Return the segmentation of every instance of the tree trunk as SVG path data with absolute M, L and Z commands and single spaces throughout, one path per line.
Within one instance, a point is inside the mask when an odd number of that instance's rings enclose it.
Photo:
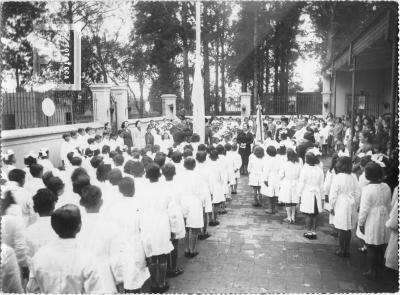
M 144 103 L 143 90 L 144 92 L 144 80 L 141 80 L 139 83 L 140 90 L 139 107 L 139 113 L 140 117 L 143 117 Z
M 215 69 L 215 90 L 214 88 L 215 95 L 215 99 L 214 103 L 216 112 L 216 114 L 219 114 L 219 44 L 217 39 L 215 44 L 216 46 Z M 217 23 L 217 31 L 218 33 L 218 28 L 219 26 L 217 21 Z
M 221 46 L 221 97 L 222 109 L 222 113 L 225 114 L 226 93 L 225 84 L 225 62 L 226 64 L 225 55 L 225 47 L 224 49 L 225 37 L 224 35 L 225 31 L 226 19 L 224 13 L 223 16 L 223 26 L 221 32 L 220 38 Z
M 255 6 L 254 8 L 254 25 L 253 46 L 254 50 L 253 75 L 253 108 L 255 111 L 256 107 L 256 106 L 259 102 L 258 95 L 258 47 L 257 41 L 258 29 L 258 12 Z
M 187 18 L 188 18 L 187 4 L 183 1 L 182 10 L 182 23 L 184 28 L 183 37 L 182 35 L 183 47 L 183 84 L 184 96 L 184 100 L 185 110 L 189 110 L 190 105 L 191 101 L 190 91 L 189 70 L 189 61 L 188 56 L 189 50 L 189 46 L 187 38 L 185 29 L 187 28 L 188 24 Z
M 20 82 L 19 73 L 18 64 L 17 64 L 15 69 L 16 85 L 16 91 L 17 93 L 20 89 Z
M 259 51 L 259 63 L 258 76 L 258 81 L 259 87 L 258 85 L 259 90 L 258 92 L 260 104 L 264 103 L 263 102 L 264 82 L 264 62 L 265 64 L 264 56 L 265 52 L 264 50 L 264 46 L 262 46 L 262 47 Z
M 207 30 L 203 30 L 202 43 L 203 50 L 204 66 L 204 98 L 206 110 L 206 114 L 209 114 L 210 110 L 210 70 L 209 49 L 208 44 L 209 34 Z M 207 8 L 209 4 L 210 3 L 204 2 L 203 9 L 204 9 L 203 16 L 203 28 L 207 28 L 208 26 L 208 15 Z

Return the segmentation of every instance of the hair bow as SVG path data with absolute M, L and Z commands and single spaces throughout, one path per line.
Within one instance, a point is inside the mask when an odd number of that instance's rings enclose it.
M 348 151 L 344 151 L 340 150 L 338 153 L 338 157 L 350 157 L 349 152 Z
M 30 158 L 28 157 L 37 158 L 38 156 L 38 155 L 32 151 L 30 151 L 27 155 L 26 154 L 24 158 Z
M 383 158 L 383 155 L 381 154 L 374 154 L 371 156 L 371 160 L 379 165 L 380 167 L 384 168 L 387 166 L 382 162 Z
M 311 149 L 307 151 L 313 154 L 315 156 L 321 156 L 321 153 L 318 148 L 314 147 L 315 148 L 311 148 Z
M 368 156 L 372 156 L 373 155 L 372 151 L 367 151 L 369 152 L 365 153 L 362 152 L 358 154 L 358 157 L 361 158 Z

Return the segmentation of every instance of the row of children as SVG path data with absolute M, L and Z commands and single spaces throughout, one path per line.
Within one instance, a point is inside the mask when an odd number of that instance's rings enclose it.
M 191 258 L 197 256 L 196 246 L 197 240 L 208 238 L 207 226 L 219 225 L 218 214 L 226 214 L 225 203 L 230 197 L 230 193 L 235 194 L 239 168 L 241 164 L 236 144 L 206 146 L 202 144 L 184 142 L 169 149 L 168 154 L 134 149 L 130 153 L 118 148 L 112 151 L 104 145 L 101 154 L 87 153 L 83 157 L 79 152 L 71 151 L 66 156 L 65 170 L 56 169 L 49 160 L 49 149 L 40 150 L 39 156 L 31 152 L 25 158 L 25 169 L 15 169 L 15 155 L 11 150 L 3 154 L 4 181 L 2 185 L 2 256 L 7 262 L 7 267 L 2 267 L 3 291 L 21 293 L 24 285 L 27 292 L 57 293 L 98 293 L 139 292 L 146 280 L 151 277 L 151 292 L 165 292 L 169 287 L 165 275 L 174 276 L 183 273 L 177 264 L 179 239 L 185 241 L 185 257 Z

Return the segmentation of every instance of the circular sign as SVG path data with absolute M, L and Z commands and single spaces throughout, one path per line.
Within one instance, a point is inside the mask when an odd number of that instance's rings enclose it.
M 55 106 L 53 101 L 49 98 L 45 98 L 42 102 L 42 110 L 45 115 L 49 117 L 53 116 L 55 111 Z

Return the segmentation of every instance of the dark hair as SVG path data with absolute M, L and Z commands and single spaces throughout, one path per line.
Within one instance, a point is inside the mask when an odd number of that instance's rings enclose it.
M 73 157 L 70 161 L 72 166 L 80 166 L 82 163 L 82 158 L 78 157 Z
M 119 186 L 119 191 L 122 195 L 131 197 L 133 196 L 135 192 L 135 188 L 134 179 L 133 179 L 130 177 L 125 177 L 123 178 L 122 178 L 118 186 Z
M 0 209 L 1 211 L 1 215 L 3 216 L 7 210 L 12 204 L 16 204 L 12 191 L 9 190 L 4 192 L 4 198 L 0 199 L 1 203 Z
M 103 163 L 99 165 L 96 171 L 96 178 L 101 182 L 102 182 L 106 181 L 111 170 L 111 165 L 109 164 L 105 164 Z
M 182 159 L 182 154 L 178 151 L 174 151 L 171 156 L 171 160 L 175 163 L 180 163 Z
M 193 155 L 193 153 L 191 149 L 185 149 L 182 155 L 184 159 L 188 157 L 192 157 Z
M 100 155 L 100 151 L 101 150 L 97 149 L 93 151 L 93 156 L 97 156 Z
M 351 174 L 352 170 L 352 162 L 350 157 L 344 156 L 343 157 L 339 157 L 335 166 L 336 170 L 336 173 L 342 173 Z
M 123 155 L 117 154 L 113 159 L 115 166 L 122 166 L 124 162 L 124 158 Z
M 192 157 L 187 157 L 186 159 L 185 157 L 184 163 L 184 167 L 189 170 L 193 170 L 195 168 L 196 164 L 196 162 L 194 158 Z
M 336 171 L 334 172 L 337 173 L 336 168 L 336 164 L 339 157 L 337 153 L 335 153 L 332 155 L 331 164 L 329 171 L 332 172 L 332 170 Z
M 162 173 L 167 180 L 171 180 L 176 173 L 175 165 L 171 163 L 166 163 L 162 168 Z
M 87 133 L 93 129 L 92 127 L 86 127 L 85 130 L 86 134 Z
M 215 150 L 217 149 L 212 149 L 210 152 L 210 156 L 209 156 L 211 160 L 215 161 L 216 160 L 219 158 L 219 155 L 217 151 Z
M 206 151 L 207 149 L 206 145 L 204 144 L 199 144 L 197 148 L 198 151 Z
M 100 135 L 95 135 L 94 140 L 95 138 L 95 141 L 102 138 L 102 136 Z
M 287 133 L 281 133 L 280 136 L 281 140 L 286 140 L 288 136 Z
M 132 165 L 132 171 L 131 169 L 132 174 L 135 178 L 140 177 L 142 177 L 145 172 L 145 170 L 144 166 L 142 162 L 134 162 Z
M 68 137 L 71 137 L 71 134 L 69 133 L 64 133 L 62 136 L 62 137 L 64 140 Z
M 100 164 L 101 164 L 103 160 L 100 156 L 97 156 L 93 157 L 90 161 L 92 167 L 96 169 L 97 169 Z
M 148 165 L 151 165 L 149 164 L 154 163 L 152 158 L 146 155 L 145 154 L 142 158 L 141 162 L 143 163 L 145 169 L 147 169 Z
M 122 173 L 120 169 L 116 168 L 115 168 L 111 170 L 108 175 L 109 182 L 113 185 L 118 185 L 122 178 Z
M 83 128 L 78 128 L 77 132 L 80 133 L 86 129 Z
M 117 155 L 119 154 L 115 151 L 110 151 L 109 154 L 109 158 L 112 159 Z
M 24 160 L 24 164 L 28 167 L 29 167 L 33 164 L 37 164 L 37 159 L 31 156 L 27 156 L 29 157 L 25 157 Z
M 237 143 L 233 143 L 232 146 L 232 151 L 237 151 L 238 147 L 238 144 Z
M 372 144 L 373 140 L 372 134 L 369 131 L 365 130 L 361 132 L 363 137 L 366 139 L 366 142 Z
M 223 145 L 219 144 L 216 146 L 216 151 L 217 151 L 219 155 L 221 155 L 225 154 L 225 150 Z
M 383 177 L 383 169 L 376 163 L 371 161 L 371 162 L 368 163 L 365 168 L 365 175 L 366 179 L 373 183 L 379 183 L 382 181 Z
M 94 153 L 93 152 L 90 148 L 86 148 L 85 152 L 85 156 L 88 157 L 92 157 Z
M 156 163 L 152 163 L 148 165 L 146 169 L 146 179 L 147 177 L 150 181 L 154 182 L 158 181 L 158 180 L 161 175 L 160 171 L 160 167 Z
M 160 166 L 158 167 L 163 167 L 165 163 L 166 159 L 166 156 L 165 155 L 161 153 L 157 153 L 155 157 L 154 158 L 154 162 Z
M 295 163 L 299 162 L 299 157 L 297 153 L 292 149 L 289 148 L 287 151 L 287 160 L 290 162 Z
M 258 146 L 255 147 L 253 152 L 256 157 L 260 159 L 264 157 L 264 149 L 262 147 Z
M 266 152 L 270 157 L 275 157 L 277 153 L 277 151 L 275 147 L 271 145 L 267 147 Z
M 95 141 L 95 139 L 93 138 L 88 138 L 87 141 L 89 145 L 94 143 Z
M 233 146 L 229 143 L 226 143 L 224 146 L 225 150 L 227 151 L 231 151 L 232 147 Z
M 282 145 L 277 149 L 277 153 L 280 155 L 285 155 L 286 153 L 286 146 Z
M 363 157 L 360 160 L 360 165 L 361 167 L 365 167 L 370 161 L 371 163 L 371 156 L 368 155 Z
M 43 166 L 39 164 L 32 164 L 29 169 L 30 172 L 32 176 L 36 178 L 37 177 L 42 177 L 43 170 Z
M 51 217 L 51 225 L 54 230 L 60 238 L 74 238 L 77 232 L 79 232 L 81 224 L 81 216 L 79 208 L 75 205 L 71 204 L 67 204 L 54 211 Z
M 73 192 L 76 193 L 81 196 L 82 192 L 82 189 L 86 186 L 90 185 L 90 178 L 88 175 L 84 174 L 79 174 L 76 179 L 72 184 Z
M 320 162 L 318 156 L 317 156 L 310 152 L 306 152 L 305 158 L 305 162 L 309 165 L 312 166 L 318 165 Z
M 46 186 L 54 195 L 58 196 L 58 192 L 64 188 L 65 186 L 64 182 L 58 177 L 51 177 L 48 181 Z
M 70 134 L 72 138 L 74 136 L 77 135 L 76 131 L 71 131 Z
M 83 167 L 79 167 L 77 168 L 72 172 L 71 177 L 71 182 L 74 183 L 80 175 L 85 175 L 89 176 L 86 170 L 87 169 L 81 168 Z
M 53 171 L 48 171 L 44 173 L 42 177 L 42 180 L 46 187 L 48 188 L 48 186 L 50 179 L 54 177 L 53 173 L 51 172 Z
M 110 146 L 108 145 L 104 145 L 102 148 L 102 154 L 109 154 L 110 152 Z
M 56 195 L 50 190 L 46 188 L 37 190 L 36 194 L 32 197 L 33 203 L 33 207 L 34 211 L 38 213 L 39 215 L 43 214 L 50 213 L 54 210 L 57 199 Z
M 20 184 L 18 185 L 22 185 L 24 180 L 25 180 L 25 171 L 24 171 L 20 169 L 13 169 L 9 172 L 8 177 L 9 181 L 14 181 L 18 183 Z
M 96 186 L 92 185 L 88 185 L 82 189 L 82 193 L 80 201 L 80 205 L 86 208 L 86 209 L 91 208 L 92 208 L 98 205 L 102 198 L 102 192 L 100 188 Z
M 208 154 L 204 151 L 198 151 L 196 154 L 196 160 L 200 163 L 201 163 L 205 162 L 207 155 Z

